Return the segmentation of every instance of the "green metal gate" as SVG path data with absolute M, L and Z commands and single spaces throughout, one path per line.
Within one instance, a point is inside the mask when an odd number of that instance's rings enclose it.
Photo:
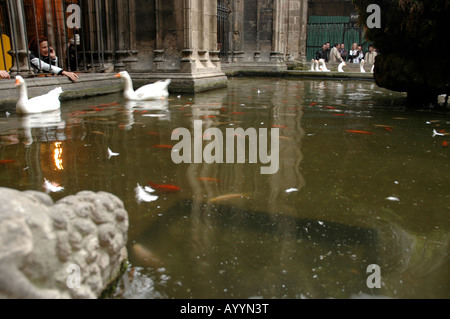
M 347 50 L 350 50 L 352 44 L 355 43 L 362 45 L 364 52 L 367 52 L 369 43 L 365 39 L 363 28 L 357 27 L 351 22 L 349 17 L 341 16 L 310 16 L 308 20 L 307 33 L 307 57 L 308 61 L 315 58 L 317 52 L 325 42 L 330 42 L 332 47 L 335 43 L 344 43 Z

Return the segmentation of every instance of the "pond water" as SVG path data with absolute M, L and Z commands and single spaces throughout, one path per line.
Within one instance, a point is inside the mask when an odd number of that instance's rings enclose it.
M 116 298 L 352 298 L 360 295 L 399 298 L 449 298 L 450 158 L 450 116 L 446 112 L 404 109 L 405 95 L 378 88 L 372 81 L 335 81 L 315 79 L 229 78 L 228 88 L 194 95 L 171 95 L 169 100 L 136 105 L 125 102 L 120 94 L 63 102 L 60 113 L 20 118 L 13 110 L 0 110 L 0 186 L 23 190 L 43 190 L 44 178 L 63 186 L 64 192 L 50 194 L 55 200 L 85 190 L 110 192 L 122 199 L 130 218 L 128 242 L 129 268 L 117 290 Z M 227 128 L 279 129 L 279 171 L 275 174 L 261 174 L 262 163 L 241 163 L 174 163 L 170 155 L 177 141 L 171 141 L 171 134 L 185 128 L 193 133 L 195 120 L 201 120 L 203 129 L 217 128 L 225 134 Z M 136 185 L 154 187 L 156 200 L 148 202 L 136 199 Z M 381 276 L 381 288 L 368 287 L 368 281 L 375 284 L 376 271 L 366 271 L 370 265 L 378 265 Z M 108 149 L 118 154 L 109 156 Z

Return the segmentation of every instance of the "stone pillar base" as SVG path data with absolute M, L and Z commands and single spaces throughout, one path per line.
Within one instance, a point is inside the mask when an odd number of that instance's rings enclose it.
M 34 73 L 32 69 L 30 68 L 28 60 L 28 54 L 27 50 L 20 50 L 16 52 L 16 51 L 11 50 L 7 53 L 12 57 L 13 63 L 13 64 L 10 70 L 11 73 L 20 75 L 25 78 L 28 77 L 32 77 Z
M 140 87 L 146 84 L 152 83 L 160 80 L 171 79 L 171 83 L 169 87 L 169 93 L 198 93 L 216 89 L 225 88 L 227 87 L 227 77 L 223 72 L 185 73 L 165 73 L 139 73 L 131 74 L 133 80 L 133 84 L 137 87 Z

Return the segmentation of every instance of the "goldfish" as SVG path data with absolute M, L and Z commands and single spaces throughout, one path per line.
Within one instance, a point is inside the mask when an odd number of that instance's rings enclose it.
M 171 145 L 153 145 L 152 147 L 156 148 L 167 149 L 171 149 L 174 147 Z
M 335 107 L 329 106 L 324 106 L 324 108 L 331 109 L 337 109 Z
M 442 144 L 442 146 L 447 147 L 448 147 L 449 144 L 448 141 L 443 141 Z
M 347 130 L 348 133 L 362 134 L 367 135 L 373 135 L 373 133 L 365 131 L 355 130 Z
M 386 125 L 377 124 L 373 125 L 374 127 L 387 128 L 392 128 L 394 127 L 390 125 Z
M 17 161 L 9 159 L 5 160 L 0 160 L 0 164 L 2 165 L 13 164 L 17 163 Z
M 156 269 L 160 268 L 164 265 L 163 264 L 157 256 L 152 252 L 139 243 L 137 243 L 132 246 L 133 254 L 147 267 L 151 267 Z
M 224 195 L 218 196 L 208 200 L 209 203 L 213 203 L 217 202 L 226 201 L 230 199 L 241 198 L 243 198 L 247 195 L 243 194 L 228 194 Z
M 159 185 L 154 183 L 150 181 L 147 181 L 147 184 L 156 190 L 163 192 L 171 193 L 172 192 L 177 192 L 181 191 L 181 188 L 177 186 L 173 185 Z
M 104 104 L 106 103 L 102 103 L 98 105 L 102 107 L 115 106 L 120 104 L 117 103 L 108 103 Z
M 197 178 L 198 181 L 209 181 L 213 182 L 220 183 L 220 180 L 213 178 Z
M 319 103 L 311 103 L 310 106 L 314 106 L 318 104 Z

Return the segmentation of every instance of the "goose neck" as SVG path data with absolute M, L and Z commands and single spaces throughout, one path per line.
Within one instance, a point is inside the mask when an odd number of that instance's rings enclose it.
M 125 80 L 124 89 L 125 91 L 134 92 L 132 81 L 130 77 L 126 77 L 124 78 Z
M 19 86 L 19 95 L 20 93 L 19 99 L 22 100 L 28 100 L 27 87 L 25 83 L 23 83 L 23 84 Z

